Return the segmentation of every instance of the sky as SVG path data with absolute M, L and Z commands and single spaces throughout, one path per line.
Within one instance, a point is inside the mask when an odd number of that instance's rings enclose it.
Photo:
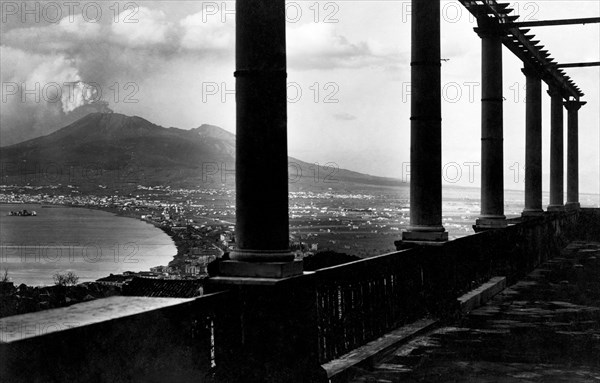
M 91 112 L 111 110 L 128 115 L 137 115 L 162 126 L 192 129 L 207 122 L 235 133 L 234 59 L 235 1 L 1 1 L 0 70 L 2 89 L 0 116 L 0 137 L 2 146 L 47 134 Z M 410 147 L 410 0 L 364 1 L 299 1 L 287 1 L 288 115 L 288 153 L 305 161 L 377 175 L 408 179 Z M 480 87 L 481 41 L 474 31 L 475 21 L 457 1 L 442 0 L 443 179 L 446 185 L 480 186 Z M 505 189 L 524 189 L 525 127 L 525 82 L 521 61 L 503 47 Z M 580 141 L 580 192 L 600 193 L 600 67 L 566 68 L 567 73 L 580 87 L 588 104 L 579 111 Z M 600 61 L 600 24 L 532 28 L 532 32 L 559 63 Z M 600 16 L 600 1 L 549 0 L 510 2 L 522 21 Z M 543 84 L 543 189 L 549 189 L 549 168 L 550 100 Z

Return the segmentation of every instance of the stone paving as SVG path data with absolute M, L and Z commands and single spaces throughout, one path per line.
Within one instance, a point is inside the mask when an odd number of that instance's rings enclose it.
M 350 382 L 482 382 L 600 382 L 600 242 L 577 242 L 570 243 L 562 252 L 560 256 L 542 265 L 521 281 L 503 291 L 486 304 L 454 323 L 443 326 L 400 347 L 372 367 L 354 367 L 350 373 Z

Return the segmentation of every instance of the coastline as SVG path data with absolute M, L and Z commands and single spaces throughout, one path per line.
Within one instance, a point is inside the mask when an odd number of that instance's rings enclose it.
M 183 262 L 184 255 L 188 248 L 186 241 L 181 239 L 166 225 L 160 225 L 155 222 L 143 219 L 141 217 L 143 213 L 138 211 L 134 212 L 119 209 L 115 207 L 91 206 L 71 205 L 49 204 L 51 206 L 56 206 L 77 207 L 108 212 L 120 217 L 131 218 L 151 225 L 160 230 L 169 236 L 173 242 L 177 250 L 176 254 L 172 256 L 172 260 L 168 262 L 167 266 L 171 266 L 174 264 L 178 265 Z M 158 267 L 162 265 L 154 265 Z M 145 213 L 151 213 L 150 211 Z
M 187 246 L 186 241 L 178 237 L 171 229 L 171 228 L 165 225 L 160 225 L 155 222 L 147 220 L 141 218 L 142 213 L 138 212 L 132 213 L 134 212 L 125 211 L 112 207 L 101 207 L 91 206 L 90 209 L 100 210 L 112 213 L 117 216 L 118 216 L 136 219 L 151 225 L 159 229 L 169 236 L 173 242 L 177 250 L 176 254 L 171 258 L 173 258 L 166 266 L 172 266 L 172 264 L 182 262 L 185 254 L 189 246 Z M 54 205 L 58 207 L 62 205 Z M 72 207 L 78 207 L 77 205 Z M 155 266 L 161 266 L 160 264 Z

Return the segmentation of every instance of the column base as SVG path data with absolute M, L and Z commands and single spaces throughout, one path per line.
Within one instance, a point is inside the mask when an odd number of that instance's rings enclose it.
M 294 382 L 328 383 L 327 372 L 320 366 L 318 355 L 318 331 L 316 278 L 309 274 L 297 277 L 278 279 L 227 277 L 215 277 L 207 280 L 207 286 L 211 288 L 211 293 L 228 289 L 227 309 L 214 325 L 215 338 L 232 341 L 233 347 L 218 347 L 215 350 L 219 362 L 213 370 L 205 379 L 207 383 L 232 382 L 257 383 Z
M 251 262 L 263 262 L 267 263 L 274 262 L 289 262 L 294 260 L 295 258 L 294 254 L 288 249 L 278 250 L 260 250 L 236 249 L 230 252 L 230 259 L 238 261 Z
M 530 218 L 543 216 L 545 214 L 544 213 L 543 209 L 539 208 L 541 209 L 526 209 L 522 212 L 521 216 L 525 218 Z
M 402 233 L 402 239 L 394 242 L 395 246 L 398 251 L 413 248 L 417 246 L 441 246 L 448 242 L 448 232 L 444 231 L 418 231 L 407 231 Z
M 561 205 L 556 204 L 552 204 L 548 206 L 547 211 L 548 212 L 561 212 L 565 210 L 565 206 L 561 204 Z
M 569 210 L 571 211 L 575 210 L 579 210 L 581 207 L 579 202 L 567 202 L 565 205 L 565 210 Z
M 442 227 L 442 231 L 428 231 L 410 230 L 402 233 L 402 241 L 421 242 L 444 242 L 448 240 L 448 233 Z
M 473 228 L 476 233 L 482 231 L 489 230 L 502 229 L 507 227 L 507 222 L 505 216 L 498 216 L 496 217 L 482 217 L 477 219 L 475 225 L 473 225 Z
M 233 260 L 228 261 L 223 261 L 219 262 L 219 276 L 226 277 L 259 278 L 267 278 L 278 279 L 291 277 L 303 274 L 303 260 L 297 260 L 286 262 L 249 262 Z

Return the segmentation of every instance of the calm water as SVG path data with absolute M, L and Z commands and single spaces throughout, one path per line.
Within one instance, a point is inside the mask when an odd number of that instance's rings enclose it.
M 444 185 L 443 190 L 443 224 L 445 228 L 449 233 L 450 240 L 456 238 L 467 235 L 473 234 L 472 226 L 480 213 L 480 190 L 477 188 L 463 188 Z M 507 218 L 519 217 L 524 207 L 524 191 L 504 190 L 504 211 Z M 580 193 L 579 198 L 582 207 L 596 207 L 600 206 L 600 196 L 597 194 Z M 542 198 L 542 206 L 545 211 L 549 203 L 549 194 L 544 192 Z
M 81 282 L 94 280 L 112 273 L 120 273 L 127 270 L 136 271 L 148 270 L 150 267 L 167 264 L 177 252 L 172 239 L 159 229 L 147 223 L 135 219 L 117 216 L 107 212 L 81 208 L 59 207 L 43 208 L 39 205 L 14 205 L 0 204 L 0 271 L 8 270 L 10 280 L 18 284 L 38 285 L 53 284 L 52 276 L 58 272 L 62 273 L 72 271 L 79 276 Z M 10 210 L 34 210 L 39 214 L 35 217 L 22 217 L 6 216 Z

